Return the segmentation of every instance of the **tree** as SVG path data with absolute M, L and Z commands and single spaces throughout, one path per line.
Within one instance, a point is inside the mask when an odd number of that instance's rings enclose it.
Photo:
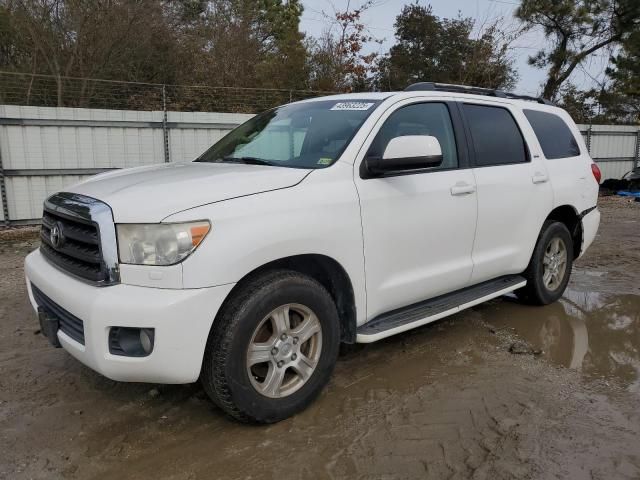
M 186 30 L 194 69 L 183 73 L 190 78 L 184 83 L 226 86 L 284 88 L 302 88 L 306 82 L 304 36 L 299 31 L 299 23 L 303 8 L 298 0 L 290 0 L 284 4 L 281 0 L 212 0 L 204 3 L 205 9 Z
M 624 41 L 622 50 L 612 60 L 612 67 L 607 70 L 608 75 L 612 81 L 610 88 L 602 94 L 601 100 L 607 109 L 610 116 L 622 122 L 640 123 L 640 31 L 635 31 Z
M 559 90 L 559 99 L 558 104 L 568 112 L 576 123 L 588 124 L 591 123 L 596 123 L 602 119 L 602 112 L 598 110 L 598 93 L 593 89 L 585 91 L 578 89 L 574 84 L 566 84 Z
M 373 53 L 366 54 L 362 52 L 368 43 L 379 43 L 380 41 L 369 34 L 362 19 L 362 14 L 375 5 L 373 0 L 369 0 L 356 7 L 352 6 L 349 0 L 344 11 L 334 11 L 332 16 L 324 14 L 331 25 L 318 40 L 308 41 L 310 85 L 313 89 L 329 91 L 359 91 L 367 88 L 377 54 Z
M 4 70 L 11 69 L 20 66 L 20 68 L 29 68 L 28 61 L 28 53 L 24 47 L 24 39 L 21 32 L 12 20 L 12 12 L 5 6 L 0 5 L 0 68 Z
M 65 106 L 65 88 L 68 84 L 64 77 L 100 78 L 124 80 L 171 82 L 175 79 L 174 72 L 178 70 L 171 62 L 181 59 L 174 49 L 173 36 L 165 20 L 162 4 L 151 0 L 126 1 L 102 0 L 11 0 L 3 2 L 4 14 L 16 34 L 12 35 L 13 51 L 21 51 L 20 56 L 13 55 L 5 69 L 53 75 L 55 80 L 56 105 Z M 74 104 L 81 104 L 98 85 L 84 80 L 81 84 L 75 83 L 73 92 L 68 92 L 73 99 Z
M 395 22 L 396 42 L 378 64 L 378 72 L 376 76 L 376 86 L 382 90 L 393 90 L 402 89 L 412 83 L 422 81 L 431 81 L 479 86 L 490 88 L 511 88 L 517 77 L 508 54 L 509 37 L 501 29 L 498 21 L 482 29 L 478 37 L 473 39 L 475 23 L 471 18 L 442 19 L 434 15 L 430 6 L 426 7 L 416 4 L 405 6 Z
M 123 86 L 86 80 L 69 80 L 64 77 L 109 79 L 151 83 L 296 89 L 305 87 L 308 76 L 306 69 L 306 52 L 299 26 L 302 7 L 298 0 L 208 0 L 0 0 L 0 63 L 4 70 L 53 75 L 55 84 L 42 78 L 37 82 L 38 92 L 47 92 L 41 103 L 63 106 L 88 106 L 89 98 L 103 98 L 103 104 L 126 108 L 129 100 L 135 104 L 160 108 L 164 90 L 154 86 Z M 203 90 L 167 88 L 174 107 L 201 108 L 203 104 Z M 211 105 L 215 103 L 215 93 L 208 100 Z M 31 87 L 27 86 L 25 95 L 29 98 Z M 281 102 L 288 101 L 289 95 L 283 96 Z M 22 83 L 12 88 L 24 89 Z
M 523 0 L 516 12 L 516 17 L 522 21 L 525 30 L 541 28 L 548 40 L 549 47 L 541 49 L 528 60 L 531 65 L 541 68 L 549 68 L 544 86 L 542 96 L 549 99 L 555 99 L 563 83 L 567 81 L 575 69 L 594 53 L 624 41 L 629 34 L 637 29 L 640 22 L 640 2 L 636 0 Z
M 627 123 L 636 124 L 640 123 L 640 31 L 635 31 L 623 41 L 622 48 L 610 59 L 611 66 L 606 70 L 607 78 L 598 88 L 581 91 L 571 84 L 561 87 L 559 94 L 560 103 L 572 116 L 577 121 L 584 123 Z

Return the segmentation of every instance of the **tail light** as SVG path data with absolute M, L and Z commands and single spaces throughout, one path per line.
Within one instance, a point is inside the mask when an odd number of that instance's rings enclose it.
M 597 183 L 600 184 L 601 178 L 602 176 L 601 171 L 598 166 L 597 164 L 593 163 L 591 165 L 591 169 L 594 177 Z

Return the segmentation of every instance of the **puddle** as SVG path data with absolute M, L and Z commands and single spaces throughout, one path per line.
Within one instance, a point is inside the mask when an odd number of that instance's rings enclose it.
M 592 378 L 617 379 L 628 390 L 640 395 L 640 295 L 588 292 L 568 289 L 560 301 L 544 307 L 529 307 L 510 300 L 489 304 L 482 311 L 483 316 L 498 328 L 514 328 L 517 334 L 524 338 L 534 347 L 543 351 L 543 355 L 552 361 L 568 368 L 575 369 Z

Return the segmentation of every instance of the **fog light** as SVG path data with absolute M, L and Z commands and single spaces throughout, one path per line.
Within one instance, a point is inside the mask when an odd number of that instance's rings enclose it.
M 154 329 L 140 329 L 140 342 L 143 349 L 146 354 L 150 354 L 153 348 L 154 338 Z
M 154 345 L 155 330 L 151 328 L 112 327 L 109 332 L 109 338 L 108 342 L 109 352 L 114 355 L 134 357 L 143 357 L 147 356 L 153 351 Z

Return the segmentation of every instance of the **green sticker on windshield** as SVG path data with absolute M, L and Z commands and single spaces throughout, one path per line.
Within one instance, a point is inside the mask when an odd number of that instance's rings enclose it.
M 320 158 L 317 163 L 320 165 L 329 165 L 332 161 L 332 159 L 330 158 Z

